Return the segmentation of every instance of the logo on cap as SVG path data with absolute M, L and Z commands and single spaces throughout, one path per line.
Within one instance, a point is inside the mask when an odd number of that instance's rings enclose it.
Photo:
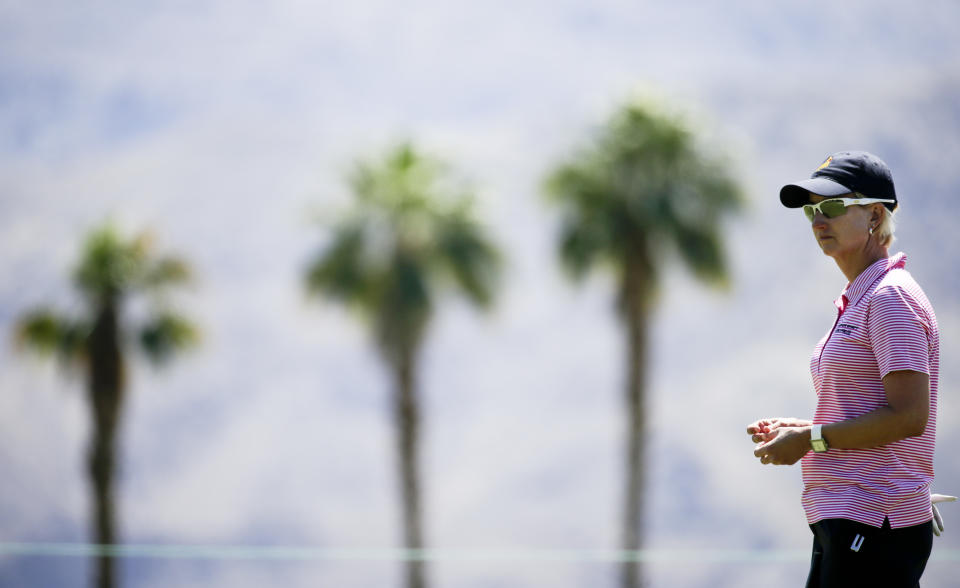
M 817 171 L 818 171 L 830 165 L 830 164 L 833 160 L 833 156 L 829 156 L 817 169 Z

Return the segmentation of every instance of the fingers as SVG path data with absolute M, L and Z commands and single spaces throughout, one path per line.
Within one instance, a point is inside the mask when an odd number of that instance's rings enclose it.
M 796 428 L 790 425 L 790 419 L 775 418 L 759 420 L 747 427 L 747 431 L 755 445 L 754 456 L 758 458 L 761 464 L 791 465 L 797 462 L 809 449 L 808 444 L 800 441 L 802 437 Z
M 754 451 L 754 456 L 759 458 L 761 464 L 768 464 L 772 463 L 773 459 L 771 455 L 769 454 L 767 445 L 763 444 L 757 446 Z
M 777 438 L 781 430 L 776 421 L 772 421 L 772 424 L 768 427 L 763 428 L 763 429 L 752 434 L 750 439 L 755 443 L 767 443 Z
M 799 423 L 798 419 L 778 417 L 772 418 L 762 419 L 754 422 L 747 426 L 747 434 L 768 433 L 781 427 L 797 426 L 793 423 L 795 422 Z
M 747 434 L 766 433 L 781 428 L 785 428 L 809 426 L 813 424 L 812 421 L 791 417 L 787 418 L 783 417 L 762 419 L 748 425 L 747 430 Z
M 777 419 L 761 419 L 747 426 L 747 434 L 754 434 L 763 433 L 769 431 L 771 425 L 777 421 Z
M 765 451 L 763 446 L 758 446 L 753 453 L 755 457 L 759 458 L 761 464 L 766 464 L 770 463 L 770 459 L 769 455 Z
M 766 465 L 784 465 L 787 462 L 779 461 L 772 455 L 766 454 L 758 456 L 761 464 Z

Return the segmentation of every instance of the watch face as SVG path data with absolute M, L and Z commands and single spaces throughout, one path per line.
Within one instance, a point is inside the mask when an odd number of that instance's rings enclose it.
M 815 440 L 811 440 L 811 444 L 812 448 L 815 452 L 827 452 L 827 445 L 823 439 L 817 439 Z

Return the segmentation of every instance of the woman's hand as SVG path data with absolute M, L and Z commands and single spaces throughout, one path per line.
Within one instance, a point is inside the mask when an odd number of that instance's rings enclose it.
M 781 421 L 766 427 L 766 431 L 761 425 L 760 433 L 754 434 L 753 438 L 759 437 L 764 440 L 755 447 L 754 455 L 764 464 L 783 465 L 792 465 L 798 461 L 811 449 L 810 442 L 810 424 L 785 424 Z M 795 423 L 804 422 L 794 419 Z
M 754 443 L 765 443 L 773 439 L 776 431 L 782 428 L 805 427 L 813 425 L 812 421 L 789 417 L 791 418 L 775 417 L 777 418 L 762 419 L 748 425 L 747 429 L 747 433 L 751 435 L 751 438 Z

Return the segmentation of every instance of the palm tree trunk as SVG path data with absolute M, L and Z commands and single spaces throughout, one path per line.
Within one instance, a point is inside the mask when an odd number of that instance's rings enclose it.
M 92 532 L 96 544 L 111 545 L 116 542 L 113 491 L 113 481 L 115 469 L 115 444 L 122 398 L 123 376 L 122 358 L 120 353 L 116 306 L 112 303 L 105 303 L 98 316 L 89 340 L 89 386 L 88 391 L 93 423 L 92 438 L 88 460 L 90 478 L 93 516 Z M 110 556 L 100 555 L 97 561 L 94 584 L 99 588 L 114 588 L 113 561 Z
M 645 277 L 637 265 L 628 268 L 621 300 L 626 317 L 628 357 L 628 374 L 625 398 L 626 402 L 627 422 L 626 481 L 623 538 L 623 548 L 632 554 L 637 554 L 643 545 L 645 476 L 646 471 L 645 438 L 646 429 L 645 396 L 648 309 L 647 304 L 647 286 L 644 282 Z M 624 561 L 622 571 L 622 588 L 638 588 L 644 584 L 643 568 L 639 558 L 630 557 Z
M 413 551 L 406 564 L 406 588 L 426 588 L 425 565 L 419 556 L 424 544 L 421 523 L 421 505 L 419 485 L 418 450 L 419 424 L 419 410 L 415 386 L 415 350 L 407 348 L 400 351 L 395 365 L 397 392 L 395 396 L 395 417 L 396 421 L 403 511 L 403 528 L 405 549 Z

